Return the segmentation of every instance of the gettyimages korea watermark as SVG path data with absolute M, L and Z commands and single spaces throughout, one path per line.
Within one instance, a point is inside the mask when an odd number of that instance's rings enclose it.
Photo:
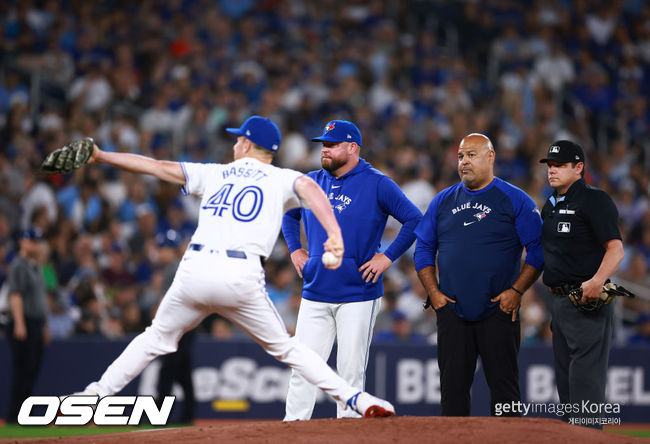
M 542 414 L 553 414 L 559 417 L 566 415 L 575 415 L 569 418 L 569 424 L 582 425 L 597 425 L 614 424 L 621 425 L 620 416 L 604 416 L 607 415 L 619 415 L 621 407 L 619 403 L 595 403 L 588 400 L 584 400 L 579 403 L 527 403 L 519 401 L 513 401 L 501 403 L 495 403 L 495 416 L 513 413 L 523 416 Z
M 136 426 L 140 424 L 142 418 L 145 414 L 149 424 L 157 426 L 166 426 L 175 400 L 175 396 L 166 396 L 159 409 L 152 396 L 107 396 L 100 399 L 96 396 L 80 395 L 69 395 L 62 400 L 56 396 L 30 396 L 23 402 L 17 418 L 20 425 L 36 425 L 40 426 L 53 424 L 58 426 L 87 425 L 92 420 L 95 425 L 124 425 Z M 127 407 L 131 407 L 131 414 L 125 414 Z M 45 409 L 43 414 L 38 413 Z

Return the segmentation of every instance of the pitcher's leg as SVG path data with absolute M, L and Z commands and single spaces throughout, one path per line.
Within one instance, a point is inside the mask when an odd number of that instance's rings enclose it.
M 376 317 L 381 305 L 381 299 L 341 304 L 335 309 L 337 348 L 337 371 L 340 376 L 351 385 L 360 391 L 364 391 L 365 385 L 365 375 L 372 336 Z M 337 411 L 337 417 L 360 417 L 357 413 L 349 409 L 344 410 L 338 406 Z
M 150 362 L 158 356 L 176 351 L 179 339 L 185 332 L 195 327 L 205 317 L 205 313 L 198 308 L 194 307 L 175 294 L 175 285 L 171 286 L 160 305 L 151 325 L 142 333 L 133 339 L 122 353 L 106 370 L 99 381 L 89 384 L 83 392 L 85 394 L 96 394 L 101 397 L 118 393 L 132 380 L 139 375 Z
M 318 354 L 288 334 L 282 320 L 269 299 L 265 298 L 252 298 L 244 302 L 238 307 L 221 310 L 222 314 L 227 317 L 246 332 L 271 355 L 292 368 L 309 383 L 316 386 L 325 392 L 343 406 L 358 392 L 333 371 Z

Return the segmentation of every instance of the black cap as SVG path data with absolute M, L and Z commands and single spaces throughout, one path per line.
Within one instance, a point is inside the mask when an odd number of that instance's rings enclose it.
M 585 162 L 584 152 L 580 145 L 571 141 L 565 140 L 559 140 L 550 145 L 547 153 L 547 157 L 540 160 L 539 163 L 546 163 L 551 160 L 562 163 L 576 162 Z

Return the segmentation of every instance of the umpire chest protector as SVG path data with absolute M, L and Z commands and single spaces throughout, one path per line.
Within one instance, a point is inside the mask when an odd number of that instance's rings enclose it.
M 602 244 L 610 239 L 622 239 L 618 227 L 618 212 L 612 200 L 603 190 L 587 185 L 583 178 L 575 182 L 562 197 L 554 193 L 547 201 L 542 210 L 543 225 L 542 230 L 542 244 L 545 262 L 543 280 L 544 284 L 550 287 L 582 283 L 595 275 L 605 254 Z

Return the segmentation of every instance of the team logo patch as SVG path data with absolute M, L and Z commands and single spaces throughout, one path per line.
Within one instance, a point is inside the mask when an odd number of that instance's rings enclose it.
M 328 124 L 325 128 L 325 131 L 326 133 L 334 129 L 335 128 L 335 124 L 333 123 Z
M 339 214 L 341 213 L 351 204 L 352 200 L 351 198 L 345 195 L 339 195 L 335 197 L 333 193 L 330 192 L 328 197 L 331 202 L 333 209 L 337 210 Z
M 477 220 L 476 220 L 469 222 L 464 222 L 464 226 L 467 226 L 472 224 L 476 222 L 480 222 L 481 221 L 487 217 L 487 213 L 485 212 L 480 212 L 473 215 Z
M 556 145 L 550 146 L 549 153 L 559 153 L 560 151 L 560 147 Z
M 571 224 L 570 222 L 559 222 L 558 224 L 557 231 L 560 233 L 568 233 L 570 232 Z

